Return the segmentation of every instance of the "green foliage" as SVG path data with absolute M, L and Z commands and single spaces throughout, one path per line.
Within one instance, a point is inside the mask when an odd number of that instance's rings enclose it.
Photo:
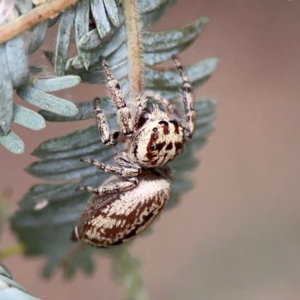
M 109 148 L 101 143 L 96 126 L 92 125 L 63 136 L 48 140 L 42 143 L 32 154 L 41 160 L 30 165 L 26 170 L 30 174 L 41 179 L 60 182 L 39 184 L 31 187 L 20 202 L 20 208 L 11 219 L 11 226 L 25 248 L 25 254 L 31 256 L 44 255 L 48 259 L 42 271 L 45 277 L 50 277 L 58 267 L 62 268 L 65 276 L 72 277 L 78 269 L 89 275 L 94 271 L 93 253 L 107 254 L 113 258 L 115 275 L 122 280 L 127 292 L 126 299 L 148 299 L 142 285 L 139 264 L 128 252 L 128 244 L 108 251 L 99 250 L 79 243 L 75 244 L 70 241 L 70 234 L 83 211 L 89 195 L 85 191 L 74 192 L 75 187 L 79 185 L 99 186 L 108 176 L 94 167 L 79 162 L 80 157 L 94 158 L 105 163 L 112 163 L 113 154 L 124 149 L 122 144 Z M 60 79 L 34 80 L 29 85 L 18 87 L 17 92 L 23 99 L 42 108 L 37 117 L 17 106 L 13 109 L 13 121 L 25 124 L 22 118 L 27 114 L 31 120 L 24 125 L 41 128 L 43 119 L 54 122 L 75 121 L 94 118 L 93 105 L 92 100 L 83 101 L 72 108 L 66 101 L 45 93 L 75 85 L 79 75 L 83 82 L 94 84 L 105 83 L 106 78 L 99 62 L 99 55 L 105 56 L 124 92 L 128 95 L 126 33 L 123 23 L 124 18 L 121 7 L 113 0 L 81 0 L 76 7 L 69 8 L 61 14 L 59 23 L 56 50 L 55 54 L 47 51 L 47 56 L 50 60 L 55 57 L 54 70 Z M 174 54 L 180 53 L 192 44 L 205 27 L 208 21 L 207 17 L 202 17 L 189 24 L 178 29 L 154 33 L 147 31 L 148 27 L 160 18 L 169 7 L 173 4 L 175 0 L 140 0 L 141 18 L 144 25 L 143 41 L 145 66 L 144 73 L 144 88 L 155 92 L 170 100 L 179 111 L 183 111 L 182 102 L 178 100 L 180 93 L 181 79 L 175 68 L 157 70 L 153 66 L 166 61 Z M 192 187 L 192 183 L 186 175 L 194 169 L 199 163 L 194 153 L 203 146 L 213 128 L 212 123 L 215 116 L 215 101 L 208 98 L 196 101 L 195 106 L 197 118 L 193 139 L 188 143 L 183 154 L 169 165 L 174 171 L 171 188 L 171 195 L 166 208 L 172 208 L 179 202 L 181 195 Z M 185 68 L 194 89 L 200 86 L 211 76 L 218 64 L 218 59 L 212 56 Z M 116 128 L 116 113 L 108 98 L 101 98 L 101 105 L 111 128 Z M 69 59 L 68 52 L 73 26 L 75 30 L 75 36 L 77 55 Z M 31 29 L 39 35 L 33 39 L 39 44 L 46 30 L 43 23 L 40 28 Z M 5 138 L 11 135 L 17 141 L 17 136 L 11 133 L 0 138 L 1 143 L 12 149 L 12 143 L 5 143 Z M 92 14 L 95 22 L 95 29 L 89 26 L 90 14 Z M 4 106 L 9 107 L 12 99 L 7 99 Z M 29 49 L 38 49 L 35 43 Z
M 35 155 L 43 160 L 31 164 L 27 169 L 27 172 L 39 178 L 50 180 L 73 180 L 66 183 L 52 184 L 40 184 L 33 186 L 20 202 L 20 209 L 11 220 L 12 227 L 25 247 L 25 254 L 30 255 L 47 255 L 48 261 L 44 269 L 44 275 L 50 276 L 57 266 L 58 267 L 74 246 L 70 240 L 70 234 L 84 208 L 89 195 L 85 192 L 74 192 L 75 187 L 79 185 L 88 185 L 97 186 L 107 178 L 106 174 L 79 161 L 79 157 L 87 157 L 97 159 L 105 163 L 112 163 L 112 154 L 123 149 L 121 144 L 112 149 L 104 146 L 100 141 L 97 127 L 93 125 L 89 127 L 58 138 L 48 140 L 43 143 L 34 151 Z M 171 196 L 166 207 L 172 207 L 179 201 L 181 194 L 191 188 L 192 183 L 185 175 L 197 166 L 198 162 L 194 156 L 194 152 L 202 147 L 212 129 L 212 122 L 214 118 L 215 108 L 214 100 L 207 99 L 196 102 L 195 108 L 197 115 L 196 127 L 193 139 L 189 142 L 183 154 L 171 163 L 170 167 L 175 171 L 171 189 Z M 72 269 L 84 268 L 84 264 L 74 266 L 67 266 Z M 90 247 L 85 247 L 80 251 L 87 251 L 90 255 L 92 251 Z M 110 121 L 114 120 L 114 115 L 111 115 Z M 89 255 L 79 253 L 77 255 Z M 78 260 L 73 258 L 74 263 Z M 65 273 L 70 275 L 69 271 Z
M 140 262 L 135 257 L 131 255 L 128 245 L 123 245 L 112 249 L 112 250 L 110 255 L 112 259 L 112 271 L 113 275 L 117 280 L 122 281 L 124 287 L 126 286 L 124 298 L 126 300 L 130 300 L 134 299 L 141 300 L 149 300 L 150 298 L 147 292 L 144 287 L 141 274 L 140 266 Z
M 78 112 L 76 106 L 71 102 L 46 93 L 51 91 L 64 89 L 77 85 L 80 81 L 80 77 L 76 76 L 66 76 L 59 79 L 59 83 L 56 79 L 38 80 L 33 77 L 32 68 L 29 68 L 25 46 L 20 34 L 4 44 L 0 45 L 0 67 L 2 71 L 0 74 L 0 144 L 13 153 L 20 154 L 24 152 L 24 142 L 15 133 L 10 130 L 12 121 L 31 130 L 41 130 L 45 128 L 45 121 L 43 117 L 32 110 L 13 103 L 13 89 L 16 89 L 17 94 L 25 101 L 36 106 L 55 113 L 66 116 L 75 116 Z M 43 41 L 48 25 L 48 20 L 38 24 L 31 29 L 32 32 L 28 47 L 28 53 L 30 54 L 37 50 Z M 27 7 L 21 5 L 25 12 Z M 56 80 L 56 86 L 52 83 Z

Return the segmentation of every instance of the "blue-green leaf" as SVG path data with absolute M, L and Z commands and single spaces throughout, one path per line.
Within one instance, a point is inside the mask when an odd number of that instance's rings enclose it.
M 178 47 L 180 44 L 184 44 L 196 38 L 205 28 L 208 22 L 208 17 L 200 17 L 192 23 L 184 26 L 178 29 L 160 32 L 143 32 L 143 45 L 146 53 L 163 51 L 174 48 Z
M 32 0 L 15 0 L 16 4 L 17 5 L 19 10 L 20 10 L 21 14 L 25 14 L 31 10 L 32 8 Z
M 7 286 L 6 288 L 10 286 L 16 288 L 21 291 L 26 292 L 26 290 L 20 285 L 14 281 L 13 281 L 11 277 L 10 278 L 5 276 L 1 276 L 3 275 L 1 273 L 0 274 L 2 282 L 4 282 Z M 0 290 L 1 291 L 2 285 L 0 286 Z M 0 267 L 1 269 L 2 268 L 1 265 Z M 1 272 L 1 270 L 0 268 L 0 271 Z M 3 293 L 3 288 L 2 291 Z M 0 293 L 1 296 L 1 292 Z
M 141 16 L 141 20 L 145 28 L 149 27 L 151 25 L 160 19 L 176 1 L 177 0 L 140 0 L 139 3 L 140 10 Z
M 3 300 L 39 300 L 39 299 L 32 296 L 20 285 L 13 280 L 11 275 L 1 266 L 0 267 L 0 283 L 1 281 L 0 290 L 0 299 Z
M 101 38 L 102 38 L 106 37 L 111 30 L 111 28 L 107 14 L 106 14 L 104 5 L 103 0 L 91 0 L 91 9 L 98 32 Z
M 58 31 L 57 36 L 56 50 L 55 59 L 55 72 L 57 76 L 63 76 L 65 73 L 65 68 L 68 57 L 68 52 L 70 40 L 71 29 L 74 21 L 75 15 L 75 11 L 73 7 L 68 7 L 62 14 L 60 19 Z
M 10 76 L 14 89 L 28 82 L 30 75 L 29 71 L 27 55 L 24 46 L 25 46 L 21 35 L 17 35 L 17 36 L 6 42 L 5 46 L 7 63 Z
M 104 3 L 107 14 L 109 17 L 111 21 L 114 25 L 114 26 L 118 27 L 120 24 L 119 12 L 115 2 L 115 0 L 104 0 Z
M 33 81 L 32 86 L 34 88 L 40 90 L 44 92 L 51 92 L 60 90 L 70 88 L 79 84 L 81 80 L 80 76 L 68 75 L 66 76 L 53 78 L 43 79 L 37 79 Z
M 45 119 L 45 120 L 53 122 L 65 122 L 82 120 L 94 118 L 94 100 L 89 100 L 91 101 L 86 101 L 77 103 L 76 105 L 78 110 L 78 114 L 76 116 L 70 117 L 61 116 L 50 112 L 46 111 L 43 110 L 39 112 Z M 117 111 L 113 108 L 110 98 L 102 97 L 100 101 L 101 105 L 101 108 L 104 110 L 106 117 L 109 117 Z
M 34 105 L 40 108 L 62 115 L 67 116 L 75 116 L 78 112 L 76 105 L 71 102 L 61 98 L 48 94 L 47 94 L 40 90 L 30 87 L 24 87 L 17 90 L 17 94 L 23 99 L 29 103 Z
M 87 70 L 90 64 L 90 53 L 85 51 L 81 51 L 81 49 L 79 46 L 79 42 L 82 36 L 83 36 L 89 32 L 89 28 L 90 8 L 90 1 L 88 0 L 82 0 L 84 1 L 79 1 L 76 8 L 75 25 L 75 35 L 77 48 L 78 56 L 80 59 L 81 64 L 83 64 L 86 70 Z
M 51 19 L 48 19 L 48 28 L 50 28 L 55 25 L 60 18 L 61 14 L 58 14 L 57 16 Z
M 24 144 L 22 140 L 14 133 L 11 130 L 7 135 L 1 136 L 0 137 L 0 144 L 6 148 L 6 149 L 15 154 L 20 154 L 24 153 Z
M 111 31 L 108 39 L 102 39 L 97 29 L 91 30 L 83 36 L 77 45 L 81 48 L 85 50 L 89 50 L 94 49 L 99 46 L 102 48 L 108 44 L 112 47 L 118 48 L 125 40 L 125 33 L 124 26 L 121 26 L 121 31 L 117 34 L 116 32 L 120 31 L 119 26 L 121 24 L 121 20 L 118 16 L 119 20 L 119 24 L 115 25 L 117 29 Z M 160 18 L 163 14 L 176 0 L 161 0 L 155 1 L 143 0 L 139 0 L 140 11 L 141 17 L 145 27 L 149 26 Z M 106 57 L 110 54 L 106 53 L 100 53 L 100 48 L 98 51 L 98 58 L 101 54 Z M 110 50 L 109 53 L 113 53 Z M 113 10 L 115 11 L 115 7 Z M 111 0 L 109 1 L 115 1 Z
M 208 18 L 204 17 L 201 17 L 192 23 L 182 27 L 178 29 L 160 32 L 144 32 L 143 37 L 143 48 L 145 49 L 144 58 L 148 65 L 152 65 L 168 60 L 173 54 L 177 54 L 185 49 L 193 43 L 193 42 L 205 28 L 205 27 L 208 22 Z
M 6 56 L 5 45 L 1 44 L 0 47 L 0 67 L 1 71 L 0 74 L 0 135 L 7 134 L 10 130 L 10 125 L 12 121 L 13 117 L 13 89 L 11 79 L 9 75 L 8 67 L 7 62 Z
M 73 158 L 68 158 L 48 160 L 33 163 L 25 170 L 30 174 L 39 178 L 50 180 L 67 180 L 78 179 L 84 176 L 89 176 L 97 173 L 99 171 L 95 168 L 91 168 L 88 164 L 81 163 L 78 156 Z M 111 153 L 108 151 L 104 151 L 100 152 L 96 151 L 93 153 L 88 153 L 89 158 L 102 161 L 108 161 L 111 157 Z
M 93 153 L 97 151 L 99 155 L 103 156 L 102 152 L 109 152 L 110 148 L 106 147 L 101 143 L 98 131 L 95 125 L 76 131 L 58 138 L 54 138 L 44 142 L 36 149 L 34 150 L 33 155 L 45 159 L 58 159 L 76 157 L 82 157 L 82 155 Z M 117 145 L 113 147 L 115 151 L 122 149 L 122 145 Z M 110 120 L 110 124 L 114 123 L 114 120 Z
M 46 21 L 41 22 L 34 26 L 30 29 L 32 32 L 30 39 L 30 42 L 28 48 L 28 54 L 31 54 L 35 52 L 41 45 L 45 37 L 48 27 L 48 20 L 44 20 Z
M 106 83 L 106 78 L 103 70 L 100 66 L 100 64 L 90 67 L 90 68 L 88 72 L 85 71 L 78 73 L 81 76 L 82 82 L 91 83 L 93 84 Z M 128 65 L 127 60 L 124 60 L 118 63 L 119 64 L 112 65 L 111 69 L 113 72 L 115 77 L 119 80 L 127 75 L 128 71 Z M 109 58 L 107 60 L 110 65 L 110 61 L 111 57 L 107 57 Z
M 19 105 L 15 104 L 14 105 L 14 122 L 20 125 L 33 130 L 40 130 L 44 129 L 46 125 L 43 117 L 37 113 L 29 109 Z
M 106 57 L 108 60 L 110 55 L 116 53 L 117 49 L 121 47 L 125 40 L 125 27 L 121 26 L 111 37 L 111 38 L 98 44 L 96 48 L 93 46 L 97 44 L 94 39 L 96 35 L 86 34 L 80 39 L 79 46 L 81 49 L 81 51 L 89 50 L 90 56 L 90 64 L 93 65 L 97 64 L 100 65 L 99 60 L 100 56 Z M 70 64 L 69 62 L 66 68 L 69 72 L 72 71 L 71 66 L 76 70 L 79 70 L 85 68 L 80 59 L 75 58 L 69 59 L 73 62 Z M 91 68 L 88 69 L 91 71 Z
M 182 83 L 179 75 L 175 68 L 168 70 L 163 71 L 146 68 L 145 73 L 145 90 L 150 90 L 154 91 L 158 93 L 162 96 L 168 99 L 172 99 L 177 94 Z M 186 72 L 194 89 L 196 87 L 197 87 L 207 81 L 212 73 L 213 73 L 219 64 L 219 60 L 215 57 L 211 57 L 200 61 L 186 68 Z

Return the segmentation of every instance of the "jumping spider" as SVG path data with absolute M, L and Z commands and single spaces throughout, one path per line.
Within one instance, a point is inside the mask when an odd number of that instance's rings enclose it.
M 128 142 L 128 149 L 115 155 L 114 159 L 117 166 L 106 165 L 98 161 L 85 158 L 81 158 L 82 162 L 90 164 L 108 173 L 117 175 L 110 178 L 99 187 L 79 186 L 75 190 L 84 190 L 94 194 L 88 202 L 87 206 L 78 224 L 74 229 L 71 237 L 73 241 L 82 240 L 97 247 L 107 247 L 125 242 L 150 225 L 164 206 L 169 197 L 169 182 L 170 172 L 166 164 L 182 152 L 185 142 L 192 137 L 195 123 L 194 101 L 189 80 L 175 54 L 172 58 L 181 77 L 183 82 L 182 86 L 183 102 L 185 113 L 185 119 L 181 120 L 178 118 L 179 114 L 170 102 L 159 95 L 149 91 L 144 93 L 142 97 L 136 96 L 135 100 L 137 105 L 134 120 L 126 105 L 125 98 L 118 82 L 112 73 L 104 58 L 99 58 L 107 78 L 107 86 L 112 99 L 117 109 L 117 117 L 120 130 L 110 134 L 105 117 L 100 107 L 99 98 L 95 98 L 95 115 L 101 140 L 106 145 L 115 145 L 123 136 Z M 157 103 L 147 107 L 146 103 L 149 98 L 166 107 L 166 112 L 160 109 Z

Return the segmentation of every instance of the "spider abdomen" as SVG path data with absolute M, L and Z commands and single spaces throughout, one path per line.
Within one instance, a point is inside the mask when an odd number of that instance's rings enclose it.
M 132 161 L 144 167 L 152 168 L 161 166 L 166 164 L 183 151 L 184 138 L 183 129 L 176 121 L 168 120 L 157 120 L 144 125 L 136 134 L 134 137 L 129 150 L 129 154 Z
M 149 226 L 159 214 L 169 198 L 169 182 L 157 175 L 147 173 L 141 175 L 138 185 L 131 190 L 104 195 L 94 195 L 90 198 L 77 226 L 73 229 L 71 239 L 75 241 L 80 240 L 97 247 L 107 247 L 120 244 L 129 240 Z M 107 180 L 104 184 L 120 181 L 119 176 L 113 176 Z

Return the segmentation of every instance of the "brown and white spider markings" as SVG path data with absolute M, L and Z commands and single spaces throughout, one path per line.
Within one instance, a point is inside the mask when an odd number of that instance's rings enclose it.
M 138 178 L 138 185 L 132 189 L 121 192 L 116 192 L 103 195 L 93 195 L 88 201 L 85 209 L 71 235 L 71 240 L 76 241 L 81 240 L 90 245 L 101 248 L 117 245 L 125 242 L 133 238 L 149 226 L 159 214 L 169 198 L 170 182 L 165 177 L 148 170 L 143 170 Z M 119 185 L 120 181 L 125 180 L 117 176 L 112 176 L 102 184 L 102 187 L 114 185 Z
M 99 98 L 95 98 L 95 115 L 101 140 L 106 145 L 115 145 L 123 135 L 128 141 L 128 149 L 115 155 L 114 159 L 117 166 L 107 165 L 95 160 L 81 158 L 82 162 L 90 164 L 107 173 L 118 175 L 111 178 L 98 187 L 84 186 L 78 186 L 75 190 L 84 190 L 97 195 L 92 197 L 88 202 L 87 206 L 72 234 L 72 240 L 81 240 L 98 247 L 106 247 L 119 244 L 130 239 L 150 225 L 164 206 L 169 197 L 169 178 L 170 172 L 166 164 L 182 152 L 185 142 L 192 137 L 195 123 L 194 101 L 189 80 L 175 54 L 172 58 L 183 81 L 181 88 L 185 113 L 185 118 L 179 120 L 177 111 L 170 102 L 159 95 L 150 91 L 144 93 L 142 97 L 136 96 L 135 100 L 137 105 L 134 119 L 132 119 L 131 114 L 126 104 L 125 97 L 118 82 L 114 77 L 104 58 L 99 58 L 107 78 L 107 86 L 113 102 L 117 109 L 117 117 L 120 130 L 110 134 L 105 117 L 100 107 Z M 161 110 L 157 103 L 147 107 L 146 103 L 149 98 L 166 107 L 166 111 Z

